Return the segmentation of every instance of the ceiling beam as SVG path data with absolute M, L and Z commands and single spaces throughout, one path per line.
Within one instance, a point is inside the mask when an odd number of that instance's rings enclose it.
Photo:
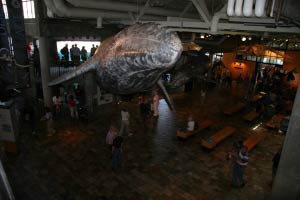
M 206 5 L 205 0 L 192 0 L 192 2 L 197 10 L 202 19 L 207 23 L 210 23 L 211 19 L 211 17 L 208 10 Z
M 274 24 L 279 23 L 281 22 L 276 22 L 274 18 L 263 18 L 249 17 L 245 18 L 239 17 L 230 17 L 227 19 L 231 22 L 236 22 L 253 23 L 259 23 Z
M 140 11 L 137 17 L 136 18 L 136 19 L 138 22 L 140 18 L 145 14 L 145 10 L 148 8 L 151 0 L 147 0 L 147 1 L 143 7 Z
M 192 6 L 193 5 L 192 2 L 189 2 L 185 7 L 183 11 L 180 13 L 179 17 L 183 17 L 184 15 Z

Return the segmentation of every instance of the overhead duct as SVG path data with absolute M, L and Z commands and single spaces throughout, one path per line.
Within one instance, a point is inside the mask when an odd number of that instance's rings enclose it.
M 242 16 L 249 17 L 253 16 L 253 10 L 254 0 L 228 0 L 227 13 L 228 16 Z M 266 0 L 256 0 L 254 12 L 256 17 L 261 17 L 263 16 L 265 12 L 265 8 Z
M 243 0 L 236 0 L 235 7 L 235 15 L 238 16 L 242 16 L 242 12 Z
M 255 9 L 255 14 L 257 17 L 261 17 L 263 16 L 265 12 L 265 8 L 266 0 L 256 0 Z
M 247 17 L 248 17 L 252 16 L 253 10 L 253 1 L 255 0 L 246 0 L 244 1 L 243 10 L 243 15 Z
M 59 16 L 63 15 L 64 14 L 60 13 L 58 9 L 56 9 L 55 4 L 54 6 L 53 0 L 44 0 L 46 7 L 53 13 L 54 13 Z M 49 16 L 47 17 L 53 17 L 51 16 L 47 15 Z
M 137 12 L 137 6 L 136 4 L 120 2 L 114 2 L 108 1 L 88 0 L 83 1 L 81 0 L 65 0 L 74 6 L 77 7 L 90 8 L 94 9 L 109 10 L 113 11 L 130 12 Z M 171 16 L 178 17 L 181 13 L 181 12 L 169 10 L 170 9 L 157 8 L 149 7 L 149 6 L 144 9 L 143 13 L 146 14 L 156 15 L 165 16 Z M 185 17 L 192 18 L 198 18 L 198 15 L 196 15 L 186 14 Z M 142 5 L 141 10 L 143 7 Z
M 53 3 L 54 7 L 49 7 L 49 9 L 53 9 L 52 12 L 61 17 L 65 17 L 86 18 L 95 18 L 93 19 L 100 17 L 112 19 L 129 19 L 131 18 L 129 14 L 128 13 L 124 13 L 109 11 L 98 10 L 94 9 L 80 8 L 72 8 L 66 5 L 65 6 L 64 0 L 53 0 Z M 144 20 L 151 20 L 155 21 L 159 20 L 163 20 L 167 19 L 163 17 L 145 15 L 141 18 Z M 52 0 L 44 0 L 45 4 L 47 5 L 51 5 Z
M 235 0 L 228 0 L 227 13 L 228 16 L 234 16 L 234 10 Z

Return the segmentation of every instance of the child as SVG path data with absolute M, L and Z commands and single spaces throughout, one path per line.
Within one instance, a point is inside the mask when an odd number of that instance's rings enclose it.
M 55 129 L 53 127 L 53 116 L 49 108 L 47 106 L 45 109 L 46 114 L 45 112 L 45 114 L 41 119 L 41 121 L 46 121 L 47 130 L 48 134 L 48 136 L 52 136 L 55 132 Z
M 70 95 L 70 98 L 68 102 L 70 110 L 71 118 L 74 118 L 74 116 L 77 120 L 78 118 L 78 112 L 76 104 L 77 104 L 76 99 L 74 99 L 73 95 Z
M 110 145 L 109 146 L 109 149 L 112 150 L 112 145 L 114 140 L 117 136 L 117 129 L 113 126 L 111 126 L 106 136 L 106 144 Z

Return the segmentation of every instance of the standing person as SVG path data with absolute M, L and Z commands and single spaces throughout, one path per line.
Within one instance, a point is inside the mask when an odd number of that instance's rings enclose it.
M 70 55 L 72 64 L 73 66 L 74 60 L 74 45 L 72 45 L 70 49 Z
M 85 48 L 85 46 L 83 46 L 80 52 L 82 61 L 85 62 L 87 59 L 87 52 Z
M 112 155 L 113 153 L 112 162 L 112 166 L 113 170 L 116 170 L 120 165 L 121 167 L 121 160 L 122 146 L 123 138 L 121 136 L 117 136 L 113 141 L 112 148 Z
M 67 63 L 69 59 L 69 55 L 68 44 L 64 44 L 66 45 L 60 50 L 62 51 L 60 51 L 63 56 L 64 59 Z
M 33 59 L 35 72 L 38 77 L 40 77 L 41 73 L 40 63 L 40 59 L 39 50 L 36 44 L 34 46 Z
M 155 91 L 154 94 L 153 101 L 153 105 L 154 115 L 152 116 L 157 117 L 159 116 L 159 109 L 158 111 L 159 103 L 159 96 L 157 91 Z
M 106 136 L 106 144 L 110 145 L 109 146 L 109 149 L 112 150 L 112 147 L 114 139 L 116 138 L 118 134 L 117 135 L 117 131 L 116 127 L 112 126 L 111 126 Z
M 90 57 L 92 57 L 95 53 L 96 49 L 93 43 L 92 46 L 92 47 L 90 51 Z
M 70 97 L 68 103 L 69 105 L 71 118 L 75 118 L 78 119 L 78 112 L 77 107 L 76 103 L 77 104 L 75 99 L 73 95 L 70 95 Z
M 187 129 L 187 131 L 194 131 L 195 129 L 195 121 L 193 119 L 192 115 L 190 114 L 188 118 Z
M 144 126 L 146 126 L 146 122 L 149 115 L 151 111 L 150 110 L 150 105 L 147 98 L 144 98 L 144 101 L 140 104 L 141 114 Z
M 77 46 L 77 44 L 75 44 L 73 52 L 74 56 L 74 59 L 75 65 L 79 65 L 80 63 L 80 50 Z
M 47 106 L 45 109 L 45 114 L 41 119 L 41 121 L 46 121 L 47 130 L 48 136 L 52 136 L 55 132 L 55 130 L 53 126 L 53 116 L 49 108 Z
M 127 136 L 132 136 L 132 133 L 130 131 L 130 126 L 129 128 L 130 122 L 130 115 L 127 109 L 123 108 L 121 111 L 121 127 L 120 134 L 124 136 L 124 132 L 125 132 L 129 135 Z
M 52 99 L 53 103 L 55 112 L 55 114 L 59 114 L 61 110 L 62 100 L 58 92 L 55 96 L 54 95 Z
M 248 149 L 247 147 L 243 145 L 236 155 L 232 155 L 236 157 L 236 160 L 234 164 L 233 165 L 233 170 L 232 185 L 235 187 L 243 187 L 245 186 L 244 175 L 245 169 L 248 163 Z

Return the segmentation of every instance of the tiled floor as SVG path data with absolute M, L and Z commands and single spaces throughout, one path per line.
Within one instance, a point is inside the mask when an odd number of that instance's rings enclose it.
M 151 118 L 148 127 L 144 128 L 138 114 L 138 107 L 135 103 L 111 104 L 98 107 L 95 114 L 87 121 L 72 121 L 66 117 L 61 117 L 56 122 L 57 133 L 53 136 L 48 137 L 41 127 L 38 136 L 33 136 L 25 130 L 20 138 L 20 154 L 16 156 L 8 156 L 3 162 L 12 187 L 17 200 L 49 200 L 60 199 L 113 200 L 117 199 L 144 200 L 163 200 L 167 199 L 204 200 L 226 199 L 231 200 L 251 200 L 268 199 L 271 191 L 270 183 L 271 179 L 272 156 L 283 142 L 283 137 L 275 132 L 260 127 L 254 131 L 252 128 L 261 122 L 247 123 L 241 120 L 247 109 L 232 117 L 225 117 L 221 110 L 236 103 L 241 96 L 241 92 L 228 89 L 211 89 L 207 95 L 204 106 L 200 105 L 200 92 L 196 90 L 189 94 L 182 93 L 171 95 L 175 103 L 176 112 L 171 112 L 164 100 L 160 101 L 160 116 L 157 121 Z M 230 165 L 226 159 L 226 154 L 234 141 L 246 138 L 257 132 L 268 132 L 268 137 L 251 152 L 249 165 L 246 171 L 247 185 L 243 188 L 239 189 L 230 187 L 231 173 Z M 111 154 L 105 143 L 105 137 L 111 121 L 119 124 L 119 111 L 125 104 L 131 112 L 134 135 L 129 138 L 125 138 L 123 150 L 123 166 L 118 172 L 111 171 Z M 189 111 L 193 113 L 196 119 L 212 119 L 217 122 L 213 127 L 183 142 L 177 140 L 175 133 L 176 128 L 185 125 Z M 232 125 L 238 130 L 234 135 L 217 146 L 214 150 L 209 152 L 201 148 L 200 144 L 201 138 L 205 138 L 226 125 Z

